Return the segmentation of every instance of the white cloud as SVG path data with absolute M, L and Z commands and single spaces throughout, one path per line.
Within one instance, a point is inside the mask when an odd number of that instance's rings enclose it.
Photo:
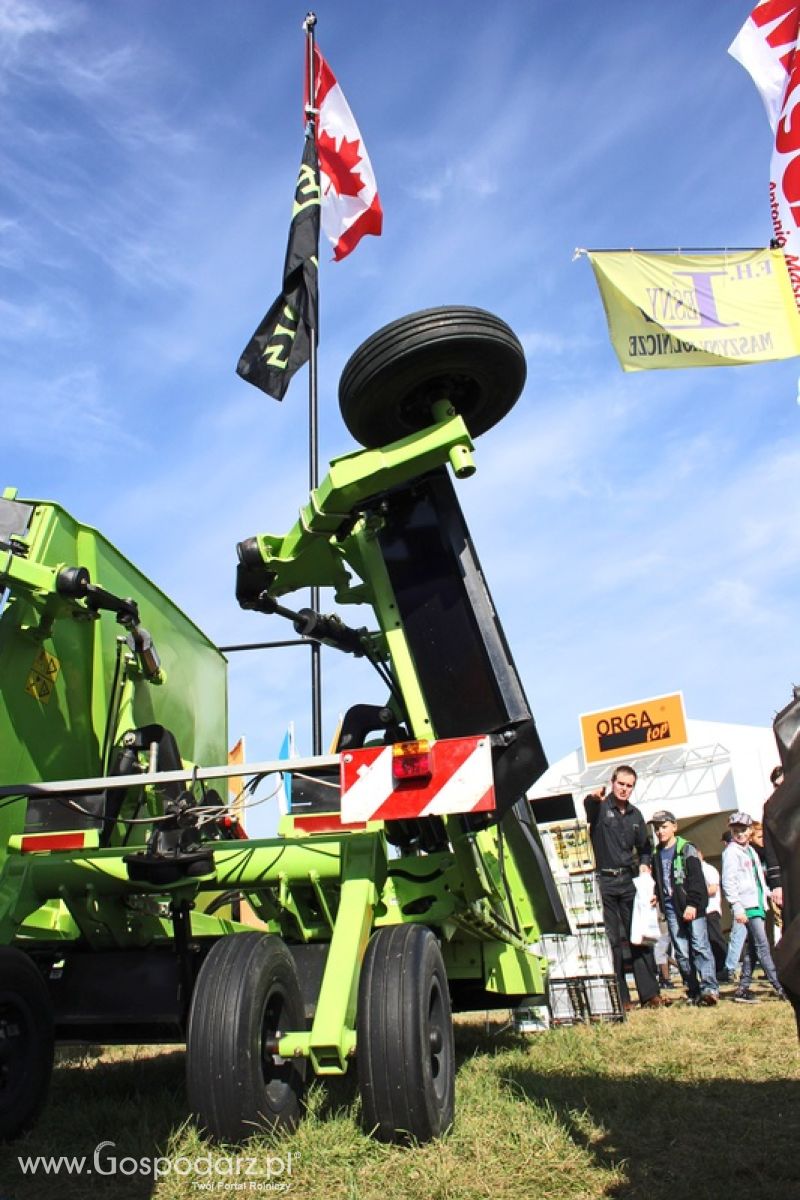
M 0 51 L 5 55 L 17 52 L 24 41 L 34 35 L 44 33 L 52 33 L 61 28 L 63 19 L 58 17 L 52 9 L 34 0 L 0 0 Z
M 0 95 L 33 76 L 51 74 L 54 67 L 51 55 L 44 51 L 45 47 L 51 48 L 56 38 L 80 23 L 81 8 L 67 0 L 60 0 L 57 6 L 34 0 L 0 0 Z M 36 57 L 41 46 L 43 52 L 41 58 Z
M 31 337 L 52 336 L 65 336 L 65 330 L 62 324 L 54 318 L 54 314 L 40 304 L 29 304 L 11 303 L 0 298 L 0 341 L 14 341 Z
M 724 624 L 762 624 L 768 627 L 772 624 L 769 612 L 765 608 L 764 597 L 755 586 L 741 579 L 719 578 L 702 590 L 698 598 L 701 604 L 707 607 L 717 620 Z
M 97 100 L 113 99 L 119 88 L 133 83 L 147 72 L 148 65 L 146 59 L 134 46 L 120 46 L 109 50 L 89 44 L 88 53 L 81 54 L 76 46 L 65 47 L 58 53 L 54 65 L 57 70 L 57 82 L 65 91 L 87 103 L 91 103 Z
M 416 201 L 438 205 L 456 195 L 462 197 L 466 195 L 484 199 L 494 196 L 499 188 L 498 180 L 486 171 L 486 168 L 473 158 L 465 162 L 451 163 L 438 170 L 430 179 L 420 183 L 410 183 L 405 186 L 410 197 Z
M 104 398 L 97 371 L 92 366 L 74 366 L 59 373 L 43 373 L 39 379 L 26 380 L 6 374 L 5 391 L 7 399 L 3 411 L 3 439 L 5 447 L 16 452 L 34 447 L 39 479 L 46 474 L 53 459 L 67 459 L 70 463 L 85 465 L 112 446 L 135 450 L 140 444 L 135 433 L 123 423 Z
M 541 329 L 537 330 L 524 331 L 518 334 L 529 362 L 532 357 L 545 357 L 580 354 L 597 345 L 596 339 L 580 334 Z

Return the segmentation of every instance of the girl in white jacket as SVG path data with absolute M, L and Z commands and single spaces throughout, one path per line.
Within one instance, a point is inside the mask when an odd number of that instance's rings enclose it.
M 738 810 L 728 820 L 733 838 L 722 854 L 722 887 L 732 911 L 735 923 L 746 925 L 747 935 L 741 978 L 733 999 L 741 1003 L 758 1003 L 757 996 L 749 989 L 756 958 L 760 961 L 770 983 L 781 999 L 786 999 L 775 969 L 765 929 L 766 906 L 769 894 L 759 858 L 749 846 L 749 833 L 753 819 L 747 814 Z

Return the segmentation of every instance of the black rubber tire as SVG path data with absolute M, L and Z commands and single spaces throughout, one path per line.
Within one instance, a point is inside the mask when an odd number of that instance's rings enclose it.
M 46 1100 L 54 1058 L 54 1035 L 52 1006 L 46 983 L 34 964 L 26 954 L 14 947 L 1 947 L 0 952 L 0 1141 L 11 1140 L 31 1128 Z
M 274 1038 L 277 1032 L 306 1029 L 305 1011 L 294 960 L 281 938 L 256 932 L 224 936 L 217 941 L 201 967 L 192 996 L 187 1033 L 187 1089 L 190 1106 L 204 1130 L 216 1141 L 238 1142 L 265 1130 L 283 1132 L 292 1130 L 299 1120 L 305 1083 L 306 1059 L 285 1060 L 264 1052 L 265 1039 Z
M 483 309 L 459 306 L 447 306 L 414 312 L 379 329 L 356 350 L 345 365 L 339 383 L 339 403 L 344 422 L 355 439 L 365 447 L 376 447 L 399 439 L 435 423 L 431 408 L 438 399 L 447 399 L 464 420 L 473 438 L 489 429 L 509 412 L 522 392 L 526 377 L 525 354 L 517 337 L 504 321 Z
M 451 1008 L 446 973 L 439 945 L 431 930 L 422 925 L 411 924 L 380 928 L 370 939 L 360 979 L 357 1018 L 357 1063 L 364 1129 L 383 1142 L 426 1141 L 444 1134 L 454 1120 L 455 1057 Z

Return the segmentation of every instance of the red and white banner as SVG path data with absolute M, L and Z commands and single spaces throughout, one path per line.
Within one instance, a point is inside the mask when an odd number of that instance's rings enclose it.
M 425 778 L 399 783 L 393 777 L 392 766 L 393 746 L 373 747 L 343 753 L 341 761 L 341 819 L 343 823 L 377 820 L 407 819 L 416 817 L 493 810 L 495 806 L 490 740 L 485 736 L 441 740 L 430 743 L 431 773 Z
M 317 127 L 317 145 L 322 196 L 322 228 L 334 248 L 334 259 L 342 259 L 354 249 L 361 237 L 367 234 L 380 235 L 382 228 L 382 211 L 374 174 L 362 137 L 346 99 L 331 69 L 316 46 L 315 49 L 315 106 L 318 110 Z
M 800 111 L 795 112 L 800 102 L 800 55 L 797 51 L 800 31 L 800 0 L 760 0 L 729 48 L 731 55 L 744 66 L 753 79 L 762 97 L 775 138 L 770 175 L 770 205 L 775 241 L 783 249 L 796 302 L 800 308 Z

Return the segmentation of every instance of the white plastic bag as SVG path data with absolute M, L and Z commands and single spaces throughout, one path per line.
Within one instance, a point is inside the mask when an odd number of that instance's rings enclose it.
M 644 873 L 634 878 L 634 884 L 636 891 L 636 896 L 634 901 L 630 935 L 630 942 L 634 945 L 654 945 L 659 940 L 660 934 L 658 918 L 658 907 L 652 903 L 655 892 L 655 882 L 650 874 Z

